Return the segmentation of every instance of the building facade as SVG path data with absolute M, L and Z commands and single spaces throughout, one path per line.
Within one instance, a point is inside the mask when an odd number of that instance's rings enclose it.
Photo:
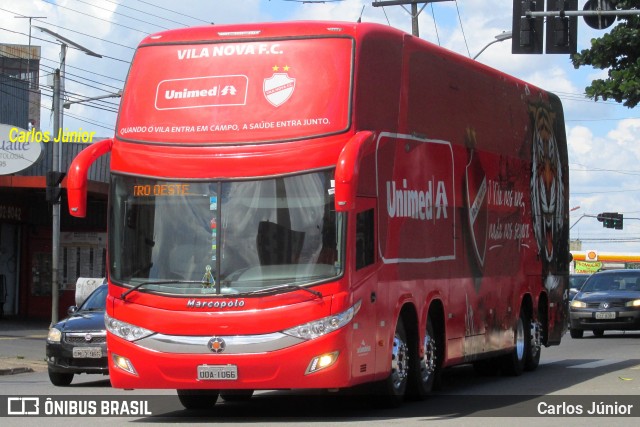
M 0 45 L 0 128 L 4 130 L 0 136 L 0 316 L 23 318 L 52 319 L 52 298 L 52 205 L 46 198 L 46 176 L 53 168 L 53 150 L 57 150 L 63 171 L 67 170 L 75 155 L 86 147 L 87 143 L 16 142 L 17 131 L 40 130 L 40 114 L 41 92 L 38 86 L 38 75 L 40 48 L 35 46 Z M 73 218 L 68 214 L 64 179 L 61 202 L 59 263 L 59 318 L 64 317 L 69 306 L 75 304 L 75 284 L 78 277 L 104 277 L 106 258 L 106 226 L 109 158 L 105 157 L 91 169 L 89 179 L 88 214 L 86 219 Z M 20 150 L 30 145 L 39 144 L 37 157 L 29 160 L 27 167 L 9 168 L 11 162 L 24 160 Z M 93 138 L 93 143 L 101 138 Z

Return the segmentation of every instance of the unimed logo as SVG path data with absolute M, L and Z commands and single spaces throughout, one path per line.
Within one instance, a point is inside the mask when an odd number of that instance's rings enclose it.
M 155 109 L 162 110 L 226 106 L 245 105 L 248 85 L 248 78 L 243 75 L 229 75 L 225 76 L 213 76 L 166 80 L 159 83 L 156 92 Z
M 40 415 L 40 402 L 38 397 L 8 397 L 7 401 L 8 401 L 7 415 Z

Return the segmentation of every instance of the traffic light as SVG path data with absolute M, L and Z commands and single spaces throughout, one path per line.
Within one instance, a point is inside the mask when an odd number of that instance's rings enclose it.
M 599 222 L 603 222 L 603 228 L 612 228 L 620 230 L 624 229 L 623 228 L 623 214 L 608 212 L 604 212 L 606 213 L 601 213 L 597 215 L 597 219 Z
M 577 0 L 547 0 L 547 11 L 559 11 L 562 16 L 549 17 L 546 24 L 546 35 L 545 50 L 547 54 L 571 54 L 577 52 L 577 16 L 568 17 L 563 15 L 565 11 L 576 11 L 578 7 Z
M 623 228 L 623 214 L 616 213 L 616 218 L 614 221 L 613 229 L 622 230 Z
M 543 54 L 543 40 L 544 18 L 530 18 L 524 16 L 526 11 L 544 11 L 544 0 L 513 0 L 512 31 L 512 53 L 517 54 Z
M 542 54 L 543 50 L 548 54 L 570 54 L 577 52 L 577 16 L 567 16 L 565 12 L 576 12 L 578 8 L 578 0 L 513 0 L 512 33 L 512 54 Z M 527 16 L 527 12 L 546 13 L 546 16 Z M 544 36 L 546 32 L 546 42 Z
M 52 171 L 48 171 L 46 177 L 46 199 L 48 203 L 55 204 L 59 203 L 61 196 L 62 190 L 59 186 L 66 174 L 63 172 Z

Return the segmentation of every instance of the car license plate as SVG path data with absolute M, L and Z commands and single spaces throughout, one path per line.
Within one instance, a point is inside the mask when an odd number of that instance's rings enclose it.
M 236 365 L 199 365 L 197 368 L 197 380 L 229 380 L 234 381 L 238 379 L 238 370 Z
M 102 358 L 102 351 L 100 347 L 75 347 L 72 354 L 74 358 Z
M 595 315 L 595 319 L 615 319 L 616 317 L 616 312 L 596 312 Z

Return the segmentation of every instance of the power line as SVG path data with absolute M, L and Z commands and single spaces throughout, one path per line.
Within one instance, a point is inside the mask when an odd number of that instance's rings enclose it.
M 173 23 L 181 25 L 185 27 L 188 27 L 189 25 L 163 17 L 162 16 L 153 14 L 146 11 L 145 11 L 121 4 L 118 3 L 111 0 L 102 0 L 110 3 L 115 4 L 119 6 L 120 7 L 136 11 L 144 14 L 147 15 L 159 18 Z
M 173 10 L 142 0 L 137 0 L 140 2 L 157 8 L 177 14 L 186 17 L 202 22 L 202 23 L 211 24 L 211 22 L 195 17 L 186 14 Z
M 83 0 L 76 0 L 76 1 L 95 7 L 95 8 L 107 11 L 115 15 L 123 16 L 130 19 L 133 19 L 140 22 L 156 26 L 165 30 L 169 30 L 169 28 L 157 24 L 142 20 L 143 19 L 133 17 L 114 10 L 112 10 L 99 6 L 95 4 L 89 3 Z
M 136 28 L 131 27 L 118 23 L 114 21 L 110 21 L 103 18 L 97 17 L 81 11 L 65 6 L 60 5 L 55 3 L 52 3 L 46 0 L 42 0 L 42 1 L 55 7 L 64 9 L 69 10 L 82 15 L 108 23 L 114 25 L 118 26 L 147 35 L 149 35 L 149 33 L 143 31 Z

